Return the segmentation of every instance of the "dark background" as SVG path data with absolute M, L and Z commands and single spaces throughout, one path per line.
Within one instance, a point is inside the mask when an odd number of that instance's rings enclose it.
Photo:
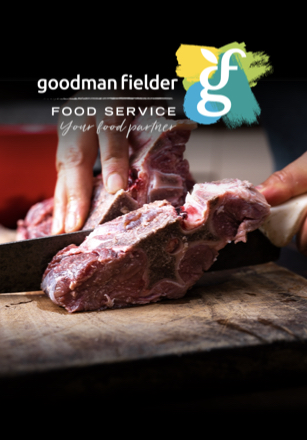
M 119 39 L 114 42 L 110 41 L 93 44 L 87 40 L 77 39 L 69 42 L 64 38 L 62 42 L 41 40 L 41 49 L 39 49 L 39 35 L 36 41 L 19 40 L 17 46 L 11 44 L 2 48 L 2 63 L 0 73 L 0 99 L 41 99 L 51 97 L 67 96 L 67 92 L 58 90 L 49 94 L 39 95 L 37 91 L 37 80 L 40 78 L 73 79 L 78 73 L 85 78 L 118 78 L 124 73 L 131 73 L 135 77 L 142 77 L 146 73 L 152 75 L 159 73 L 160 77 L 175 78 L 177 65 L 176 52 L 181 44 L 202 45 L 220 47 L 234 41 L 245 42 L 247 51 L 255 52 L 259 51 L 264 52 L 270 56 L 270 62 L 274 70 L 269 76 L 260 81 L 287 80 L 307 80 L 304 58 L 304 41 L 291 34 L 268 32 L 268 37 L 257 38 L 258 32 L 239 35 L 234 33 L 222 38 L 216 35 L 205 34 L 193 37 L 177 38 L 153 39 L 135 43 L 128 38 Z

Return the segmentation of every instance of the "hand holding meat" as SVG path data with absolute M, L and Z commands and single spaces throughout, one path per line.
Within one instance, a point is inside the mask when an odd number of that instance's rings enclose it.
M 265 197 L 268 203 L 272 206 L 276 206 L 289 200 L 296 196 L 303 194 L 307 192 L 307 152 L 281 170 L 274 173 L 259 186 L 259 190 Z M 303 221 L 298 234 L 297 235 L 297 244 L 298 248 L 303 254 L 307 255 L 307 217 Z
M 89 212 L 93 187 L 93 167 L 100 147 L 102 170 L 102 177 L 106 190 L 112 194 L 126 187 L 128 175 L 128 142 L 125 131 L 112 130 L 107 131 L 97 130 L 98 116 L 88 116 L 78 119 L 79 127 L 63 135 L 63 120 L 59 118 L 59 138 L 56 162 L 58 177 L 54 197 L 54 210 L 52 230 L 53 234 L 75 231 L 81 229 Z M 117 125 L 121 124 L 122 116 L 115 116 L 107 123 Z
M 81 162 L 79 173 L 82 177 L 82 172 L 87 171 L 87 182 L 93 183 L 89 211 L 82 229 L 93 229 L 98 225 L 104 223 L 153 201 L 166 199 L 171 202 L 174 207 L 180 207 L 184 202 L 187 192 L 191 190 L 195 182 L 190 173 L 188 161 L 184 157 L 185 145 L 190 136 L 191 130 L 196 129 L 196 124 L 188 120 L 173 120 L 162 117 L 137 115 L 133 122 L 134 126 L 143 128 L 150 127 L 146 130 L 131 130 L 129 137 L 129 164 L 128 181 L 125 190 L 121 189 L 114 194 L 108 192 L 100 176 L 93 178 L 90 163 L 86 167 Z M 57 214 L 53 215 L 54 209 L 54 198 L 50 198 L 32 206 L 24 219 L 18 220 L 17 239 L 21 240 L 45 236 L 53 234 L 51 227 L 53 218 L 58 218 Z M 68 171 L 72 174 L 77 164 L 73 164 Z M 57 189 L 61 187 L 61 180 L 59 179 Z M 64 168 L 64 180 L 68 174 Z M 59 145 L 58 155 L 62 152 Z M 76 191 L 73 185 L 71 191 Z M 76 197 L 81 195 L 76 193 Z
M 172 116 L 170 108 L 164 109 L 165 102 L 146 100 L 148 107 L 143 108 L 143 102 L 136 98 L 132 102 L 119 98 L 116 101 L 116 110 L 112 107 L 108 101 L 95 101 L 95 114 L 85 113 L 80 117 L 78 108 L 83 109 L 85 100 L 81 108 L 78 99 L 70 101 L 68 109 L 73 108 L 72 113 L 76 115 L 73 120 L 63 113 L 64 105 L 59 113 L 58 130 L 59 139 L 57 153 L 56 163 L 58 175 L 54 197 L 54 209 L 52 229 L 53 234 L 75 231 L 81 229 L 89 213 L 93 191 L 96 181 L 93 177 L 93 168 L 99 149 L 100 153 L 102 181 L 105 191 L 109 194 L 114 194 L 119 190 L 127 189 L 129 170 L 129 148 L 131 135 L 137 126 L 135 122 L 138 118 L 137 109 L 142 109 L 141 113 L 146 118 L 154 115 L 156 120 L 165 115 Z M 143 141 L 142 136 L 135 136 L 134 148 L 138 150 L 138 143 Z M 160 112 L 152 114 L 153 109 Z M 80 93 L 76 97 L 84 98 Z M 154 96 L 154 91 L 148 95 Z M 150 107 L 154 103 L 156 107 Z

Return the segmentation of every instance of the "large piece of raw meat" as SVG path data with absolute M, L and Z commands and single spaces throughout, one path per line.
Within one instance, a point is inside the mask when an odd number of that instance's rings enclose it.
M 269 213 L 270 208 L 265 199 L 249 182 L 233 179 L 194 185 L 193 192 L 187 194 L 184 205 L 176 209 L 171 203 L 165 200 L 145 204 L 140 208 L 96 227 L 80 246 L 71 245 L 59 252 L 48 265 L 42 281 L 42 288 L 52 301 L 71 312 L 123 307 L 131 305 L 155 302 L 163 298 L 181 298 L 213 263 L 217 257 L 219 250 L 231 241 L 245 241 L 247 233 L 258 228 Z

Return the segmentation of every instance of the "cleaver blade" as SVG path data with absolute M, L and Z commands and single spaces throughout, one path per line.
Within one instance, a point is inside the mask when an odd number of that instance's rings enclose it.
M 230 243 L 220 250 L 217 260 L 208 270 L 212 271 L 230 269 L 276 261 L 280 255 L 280 249 L 288 244 L 299 229 L 307 213 L 307 194 L 303 194 L 275 207 L 271 207 L 270 213 L 268 217 L 260 228 L 248 234 L 246 243 L 240 242 L 236 244 Z M 15 242 L 0 244 L 0 293 L 11 293 L 16 292 L 39 291 L 42 277 L 47 266 L 55 254 L 70 244 L 80 245 L 93 230 L 89 230 L 31 239 Z
M 48 264 L 56 253 L 65 247 L 74 244 L 79 246 L 92 231 L 93 229 L 57 235 L 0 244 L 0 293 L 26 292 L 33 291 L 37 291 L 42 290 L 40 286 L 43 274 Z

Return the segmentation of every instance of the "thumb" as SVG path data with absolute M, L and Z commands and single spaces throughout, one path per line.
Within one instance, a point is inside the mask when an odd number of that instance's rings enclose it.
M 257 188 L 265 197 L 268 203 L 273 206 L 278 205 L 296 196 L 307 192 L 307 151 L 304 154 L 281 170 L 275 172 L 259 186 Z

